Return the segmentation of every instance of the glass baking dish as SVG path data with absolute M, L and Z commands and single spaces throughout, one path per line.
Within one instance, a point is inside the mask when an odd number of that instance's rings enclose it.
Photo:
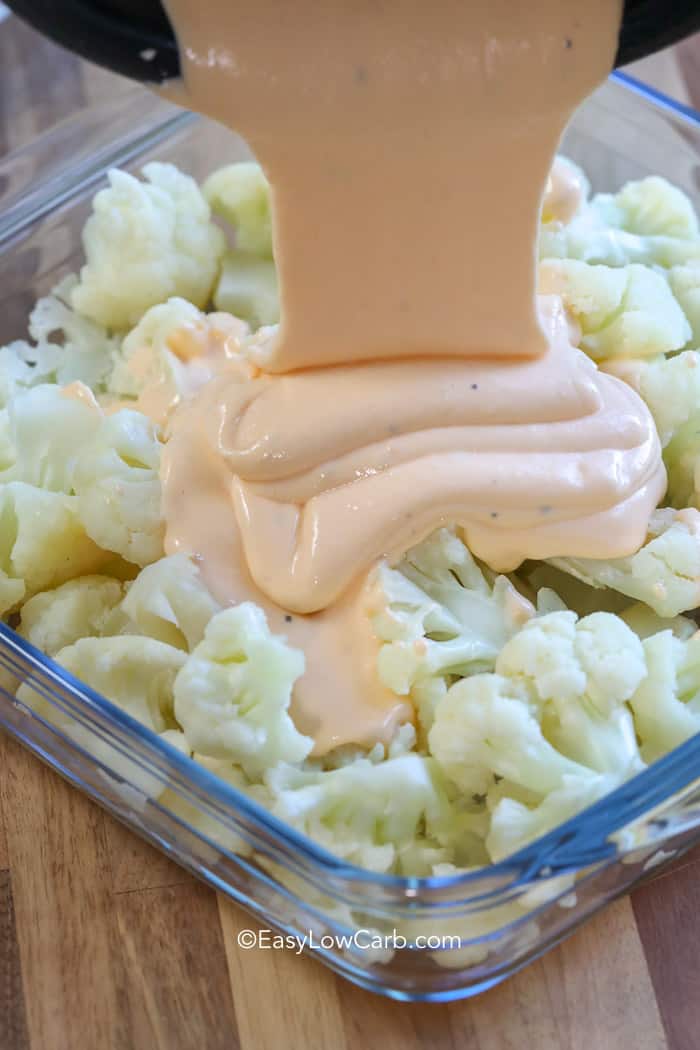
M 63 776 L 189 870 L 246 907 L 266 925 L 302 939 L 317 958 L 361 986 L 398 999 L 442 1001 L 475 994 L 499 982 L 572 932 L 585 918 L 700 839 L 700 736 L 691 740 L 593 806 L 504 862 L 465 874 L 420 879 L 378 875 L 346 864 L 287 826 L 225 782 L 180 753 L 27 644 L 8 626 L 0 623 L 0 725 Z M 32 303 L 80 263 L 80 230 L 109 165 L 137 169 L 149 159 L 171 160 L 199 178 L 218 164 L 246 155 L 244 143 L 203 119 L 179 111 L 135 87 L 106 106 L 84 111 L 0 162 L 0 343 L 24 335 Z M 700 120 L 696 114 L 617 74 L 579 111 L 566 137 L 564 151 L 585 166 L 596 189 L 610 188 L 650 172 L 664 174 L 695 198 L 700 181 Z M 22 681 L 43 698 L 51 717 L 43 718 L 14 698 Z

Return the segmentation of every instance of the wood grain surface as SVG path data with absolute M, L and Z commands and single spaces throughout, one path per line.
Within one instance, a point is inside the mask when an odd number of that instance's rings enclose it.
M 501 986 L 474 1000 L 442 1006 L 396 1004 L 356 989 L 309 958 L 282 951 L 238 948 L 237 932 L 256 925 L 243 911 L 197 882 L 72 789 L 11 740 L 0 735 L 0 1050 L 365 1050 L 613 1050 L 700 1050 L 700 850 L 607 909 L 555 950 Z M 0 154 L 20 145 L 73 110 L 123 89 L 121 80 L 62 53 L 11 18 L 0 26 Z M 696 39 L 632 69 L 672 94 L 700 107 L 700 43 Z

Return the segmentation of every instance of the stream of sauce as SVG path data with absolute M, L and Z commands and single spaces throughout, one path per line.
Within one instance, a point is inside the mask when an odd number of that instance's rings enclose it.
M 566 555 L 607 558 L 629 554 L 644 542 L 648 518 L 666 485 L 656 431 L 642 400 L 620 380 L 600 372 L 575 346 L 559 299 L 535 296 L 536 238 L 542 204 L 565 220 L 575 209 L 582 190 L 572 169 L 549 168 L 571 111 L 604 79 L 612 65 L 620 16 L 618 0 L 535 0 L 525 5 L 506 0 L 326 0 L 255 0 L 166 0 L 180 44 L 184 79 L 176 98 L 244 134 L 271 182 L 275 255 L 280 281 L 281 323 L 248 341 L 248 359 L 225 355 L 209 381 L 170 415 L 162 469 L 167 552 L 182 550 L 198 558 L 204 578 L 223 603 L 251 599 L 264 607 L 271 627 L 304 650 L 307 670 L 295 689 L 292 712 L 299 728 L 315 737 L 317 754 L 343 744 L 386 740 L 412 709 L 376 681 L 377 646 L 367 613 L 372 601 L 371 569 L 381 558 L 395 559 L 442 524 L 461 524 L 471 550 L 497 570 L 513 570 L 523 559 Z

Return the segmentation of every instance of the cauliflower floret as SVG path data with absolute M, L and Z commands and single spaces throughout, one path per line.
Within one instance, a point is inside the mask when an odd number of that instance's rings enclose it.
M 697 229 L 697 221 L 691 204 L 685 194 L 662 178 L 652 177 L 629 183 L 617 194 L 598 194 L 576 214 L 570 223 L 551 222 L 542 227 L 539 242 L 539 258 L 569 258 L 616 267 L 634 263 L 667 267 L 700 260 L 700 240 Z
M 71 274 L 56 285 L 49 295 L 38 300 L 29 318 L 29 335 L 34 342 L 19 339 L 0 349 L 0 405 L 6 406 L 17 393 L 39 384 L 67 385 L 79 380 L 95 390 L 102 390 L 118 352 L 119 338 L 111 335 L 101 326 L 75 312 L 70 306 L 70 296 L 78 278 Z
M 262 610 L 250 602 L 219 612 L 209 621 L 203 640 L 190 655 L 175 685 L 175 713 L 193 750 L 214 757 L 229 759 L 240 764 L 248 776 L 259 774 L 279 761 L 300 762 L 310 753 L 314 742 L 297 731 L 288 713 L 293 685 L 304 671 L 304 656 L 300 651 L 290 648 L 283 639 L 271 634 Z
M 413 753 L 374 764 L 362 759 L 338 769 L 322 772 L 302 770 L 283 764 L 265 773 L 265 784 L 271 795 L 271 810 L 277 816 L 344 859 L 375 871 L 401 870 L 402 857 L 410 854 L 412 875 L 422 859 L 428 869 L 419 873 L 429 874 L 432 865 L 444 858 L 438 840 L 449 822 L 448 803 L 436 762 Z
M 585 694 L 593 707 L 601 713 L 606 713 L 616 704 L 629 698 L 646 673 L 641 641 L 619 617 L 603 612 L 594 613 L 579 620 L 573 611 L 558 611 L 531 620 L 504 646 L 496 662 L 496 671 L 507 676 L 521 678 L 529 684 L 539 701 L 560 701 L 565 704 Z
M 119 634 L 125 631 L 129 621 L 119 608 L 124 592 L 123 583 L 110 577 L 91 575 L 71 580 L 52 590 L 37 594 L 22 606 L 19 633 L 32 644 L 50 656 L 86 637 L 99 637 Z
M 667 446 L 678 429 L 694 417 L 700 417 L 700 355 L 695 351 L 686 351 L 675 356 L 642 363 L 636 370 L 634 386 L 649 408 L 656 424 L 662 446 Z
M 166 301 L 148 309 L 138 323 L 124 338 L 122 345 L 122 352 L 125 358 L 131 357 L 137 352 L 145 349 L 156 356 L 168 351 L 172 353 L 176 352 L 170 344 L 171 337 L 180 329 L 185 328 L 196 330 L 205 327 L 207 315 L 191 303 L 181 297 L 171 297 Z
M 700 731 L 700 636 L 696 635 L 685 641 L 678 639 L 668 630 L 646 639 L 643 643 L 649 673 L 630 700 L 643 756 L 648 762 L 652 762 Z
M 143 168 L 144 183 L 124 171 L 112 170 L 108 175 L 110 185 L 94 197 L 92 214 L 83 229 L 83 243 L 87 262 L 81 271 L 79 284 L 72 290 L 71 303 L 76 310 L 100 324 L 113 329 L 125 329 L 135 325 L 147 309 L 174 296 L 179 296 L 200 307 L 205 306 L 212 292 L 225 246 L 225 237 L 211 220 L 210 208 L 194 180 L 170 164 L 152 163 Z
M 31 382 L 24 385 L 52 382 L 63 385 L 80 380 L 94 390 L 101 389 L 111 370 L 113 361 L 118 350 L 119 338 L 109 334 L 103 326 L 77 313 L 70 306 L 71 296 L 78 282 L 76 275 L 69 275 L 53 288 L 49 295 L 38 300 L 29 318 L 29 333 L 34 343 L 17 341 L 9 347 L 30 371 Z
M 178 367 L 181 363 L 169 347 L 168 340 L 172 333 L 185 326 L 200 325 L 206 316 L 194 305 L 181 298 L 174 297 L 165 302 L 149 308 L 136 326 L 124 337 L 120 356 L 116 363 L 108 384 L 109 393 L 122 398 L 137 398 L 145 388 L 170 379 L 177 389 Z
M 156 640 L 137 636 L 124 635 L 119 637 L 97 638 L 84 638 L 57 653 L 55 659 L 68 671 L 152 730 L 158 733 L 177 728 L 173 715 L 173 691 L 176 678 L 187 657 L 181 651 Z
M 661 235 L 694 241 L 699 235 L 698 221 L 691 201 L 681 190 L 660 176 L 650 176 L 639 180 L 630 181 L 614 196 L 598 194 L 598 201 L 609 218 L 610 223 L 631 233 L 643 236 L 656 236 Z
M 691 327 L 691 337 L 692 345 L 696 347 L 700 344 L 700 260 L 686 265 L 679 265 L 671 268 L 668 274 L 669 283 L 673 293 L 683 310 Z
M 452 530 L 442 529 L 411 550 L 394 569 L 383 566 L 378 570 L 373 600 L 373 629 L 383 643 L 378 656 L 378 673 L 383 683 L 399 695 L 406 695 L 434 677 L 471 674 L 492 668 L 499 649 L 535 611 L 531 603 L 521 596 L 504 576 L 490 584 L 460 538 Z
M 253 162 L 239 162 L 219 169 L 211 174 L 203 184 L 202 191 L 213 212 L 231 224 L 236 232 L 236 247 L 242 252 L 272 260 L 273 255 L 269 184 L 260 166 Z
M 378 572 L 381 606 L 373 621 L 375 632 L 386 643 L 381 647 L 378 658 L 378 673 L 383 683 L 399 695 L 408 695 L 422 679 L 474 673 L 491 667 L 509 628 L 516 631 L 517 625 L 509 623 L 505 610 L 500 620 L 496 617 L 500 609 L 507 609 L 508 589 L 513 586 L 502 576 L 497 580 L 493 599 L 472 592 L 475 615 L 470 623 L 462 623 L 444 606 L 433 600 L 401 573 L 382 565 Z M 478 616 L 482 606 L 487 616 L 481 621 Z
M 191 650 L 202 641 L 207 625 L 220 608 L 201 579 L 198 568 L 186 554 L 179 553 L 162 559 L 143 569 L 131 585 L 122 606 L 123 611 L 137 626 L 142 633 L 177 648 Z
M 435 710 L 435 720 L 428 737 L 430 751 L 450 778 L 468 795 L 484 795 L 497 777 L 505 778 L 542 796 L 558 787 L 565 775 L 591 776 L 591 771 L 560 753 L 544 737 L 527 687 L 519 681 L 495 673 L 484 673 L 456 682 Z
M 663 276 L 644 266 L 635 264 L 616 269 L 605 266 L 595 266 L 573 259 L 548 259 L 539 264 L 539 290 L 548 294 L 558 294 L 580 325 L 583 334 L 579 346 L 596 361 L 612 357 L 643 357 L 677 350 L 685 346 L 691 335 L 690 325 Z
M 174 679 L 186 656 L 179 651 L 154 640 L 138 637 L 122 636 L 103 638 L 84 638 L 57 653 L 55 659 L 70 673 L 109 700 L 179 751 L 189 755 L 190 751 L 182 733 L 176 727 L 172 715 Z M 25 682 L 17 691 L 17 700 L 44 720 L 54 725 L 95 760 L 124 780 L 129 787 L 148 797 L 158 798 L 166 788 L 163 781 L 166 774 L 146 770 L 141 763 L 110 743 L 87 722 L 81 722 L 50 701 L 31 682 Z
M 504 646 L 496 662 L 496 672 L 524 685 L 542 706 L 541 719 L 548 740 L 562 753 L 590 769 L 625 779 L 642 768 L 631 715 L 625 704 L 647 674 L 642 642 L 619 617 L 601 611 L 579 620 L 571 611 L 559 611 L 532 620 Z
M 0 486 L 0 615 L 12 610 L 23 600 L 74 577 L 97 571 L 105 561 L 105 555 L 86 533 L 78 514 L 77 499 L 62 493 L 48 492 L 20 482 L 12 482 Z
M 599 612 L 579 620 L 573 612 L 561 610 L 533 618 L 502 648 L 494 671 L 458 681 L 436 705 L 433 725 L 428 737 L 430 752 L 461 791 L 487 804 L 491 816 L 485 846 L 496 861 L 580 810 L 644 767 L 627 703 L 648 674 L 642 642 L 619 617 Z
M 99 545 L 122 556 L 125 560 L 142 566 L 155 561 L 162 556 L 164 525 L 161 514 L 161 487 L 159 475 L 160 447 L 153 424 L 142 414 L 129 410 L 123 410 L 103 420 L 90 444 L 76 460 L 73 472 L 73 483 L 77 498 L 78 512 L 88 534 Z
M 491 814 L 490 826 L 486 841 L 487 850 L 492 861 L 497 862 L 545 834 L 613 790 L 619 784 L 615 778 L 601 774 L 592 776 L 564 775 L 560 785 L 535 806 L 529 806 L 515 799 L 506 797 L 498 800 Z
M 653 415 L 664 451 L 663 455 L 668 477 L 666 501 L 679 510 L 689 506 L 700 506 L 700 354 L 696 351 L 686 351 L 668 359 L 662 358 L 648 362 L 635 362 L 632 372 L 624 371 L 620 376 L 637 389 Z
M 700 412 L 685 424 L 679 427 L 664 451 L 664 460 L 667 471 L 667 485 L 666 502 L 675 508 L 700 507 Z
M 239 354 L 251 330 L 245 322 L 227 313 L 204 313 L 187 301 L 175 297 L 148 310 L 139 323 L 124 339 L 121 352 L 109 381 L 107 394 L 123 403 L 125 399 L 144 398 L 151 414 L 162 412 L 164 416 L 182 399 L 191 397 L 209 381 L 219 365 Z
M 0 410 L 4 411 L 13 397 L 41 381 L 37 376 L 35 368 L 24 359 L 24 350 L 27 344 L 17 341 L 0 348 Z
M 625 268 L 614 268 L 599 265 L 593 266 L 575 259 L 547 259 L 539 263 L 538 274 L 538 290 L 541 294 L 560 295 L 565 305 L 579 321 L 583 331 L 594 332 L 620 310 L 628 281 Z
M 213 297 L 217 310 L 228 312 L 247 321 L 254 328 L 275 324 L 280 320 L 280 310 L 277 275 L 274 262 L 242 251 L 228 251 L 223 258 L 220 276 Z
M 594 588 L 610 588 L 645 603 L 661 617 L 673 617 L 682 612 L 697 608 L 700 603 L 700 514 L 695 508 L 677 511 L 667 508 L 655 511 L 650 520 L 648 528 L 648 540 L 641 549 L 629 557 L 609 560 L 563 558 L 551 559 L 552 564 Z
M 652 266 L 669 267 L 700 261 L 700 239 L 692 241 L 663 236 L 643 237 L 610 227 L 598 212 L 595 199 L 567 224 L 551 222 L 541 228 L 538 241 L 538 254 L 540 259 L 575 259 L 589 264 L 621 267 L 634 263 Z
M 19 394 L 11 400 L 7 410 L 9 442 L 12 450 L 12 464 L 0 474 L 0 481 L 21 481 L 46 490 L 71 494 L 73 490 L 73 470 L 76 458 L 94 439 L 102 419 L 102 414 L 86 387 L 87 398 L 72 397 L 61 387 L 50 385 L 40 385 Z

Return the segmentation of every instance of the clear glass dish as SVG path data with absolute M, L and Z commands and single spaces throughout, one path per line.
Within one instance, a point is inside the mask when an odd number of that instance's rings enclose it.
M 181 864 L 246 907 L 266 925 L 313 942 L 313 955 L 360 986 L 400 999 L 446 1000 L 475 994 L 500 981 L 558 942 L 612 898 L 630 889 L 653 865 L 666 863 L 700 839 L 700 736 L 691 740 L 593 806 L 504 862 L 467 874 L 421 879 L 377 875 L 344 863 L 288 827 L 239 792 L 181 754 L 24 642 L 10 627 L 0 623 L 0 724 L 63 776 Z M 51 130 L 28 147 L 0 161 L 0 344 L 25 333 L 28 313 L 36 299 L 80 263 L 80 229 L 108 165 L 137 169 L 150 158 L 172 160 L 197 176 L 246 152 L 240 140 L 199 118 L 182 113 L 136 88 L 104 108 L 89 110 Z M 654 172 L 667 176 L 696 198 L 700 182 L 700 120 L 696 114 L 617 74 L 581 109 L 566 137 L 564 151 L 584 165 L 596 188 L 614 188 L 627 179 Z M 51 718 L 43 719 L 14 699 L 22 681 L 48 701 Z

